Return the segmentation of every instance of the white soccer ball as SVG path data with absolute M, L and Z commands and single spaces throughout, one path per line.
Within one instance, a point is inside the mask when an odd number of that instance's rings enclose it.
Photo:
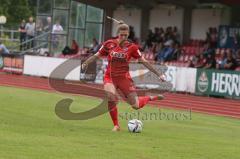
M 129 132 L 136 133 L 140 133 L 141 132 L 143 128 L 143 124 L 140 120 L 134 119 L 133 119 L 129 121 L 128 124 L 128 128 Z

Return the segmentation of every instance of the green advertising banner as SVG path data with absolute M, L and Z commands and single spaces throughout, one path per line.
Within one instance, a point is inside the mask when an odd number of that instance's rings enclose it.
M 198 93 L 208 95 L 227 96 L 236 97 L 240 98 L 240 72 L 236 71 L 229 71 L 217 70 L 197 69 L 196 87 L 196 93 Z
M 3 59 L 1 55 L 0 58 L 0 69 L 3 68 Z

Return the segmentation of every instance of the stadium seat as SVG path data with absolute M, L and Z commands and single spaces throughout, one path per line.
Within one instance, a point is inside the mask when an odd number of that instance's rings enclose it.
M 190 56 L 189 55 L 185 55 L 184 58 L 184 62 L 187 62 L 188 61 Z
M 236 71 L 240 71 L 240 66 L 239 66 L 234 70 Z
M 154 56 L 153 53 L 150 53 L 149 58 L 149 60 L 154 60 Z
M 184 59 L 184 55 L 180 55 L 179 60 L 177 61 L 182 62 Z

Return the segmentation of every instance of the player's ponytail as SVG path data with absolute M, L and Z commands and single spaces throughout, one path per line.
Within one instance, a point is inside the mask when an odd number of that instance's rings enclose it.
M 126 31 L 126 29 L 129 33 L 129 26 L 125 23 L 123 22 L 125 21 L 120 20 L 117 27 L 117 33 L 118 33 L 123 30 Z
M 112 20 L 112 21 L 117 23 L 118 24 L 117 28 L 117 32 L 118 34 L 120 30 L 125 30 L 123 31 L 127 30 L 129 33 L 129 29 L 130 30 L 128 25 L 122 20 L 118 20 L 114 18 L 107 16 L 107 19 Z

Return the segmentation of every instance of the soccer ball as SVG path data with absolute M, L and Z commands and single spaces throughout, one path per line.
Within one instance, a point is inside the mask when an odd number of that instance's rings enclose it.
M 141 132 L 143 128 L 143 124 L 140 120 L 134 119 L 133 119 L 129 121 L 128 124 L 128 128 L 129 132 L 136 133 L 140 133 Z

